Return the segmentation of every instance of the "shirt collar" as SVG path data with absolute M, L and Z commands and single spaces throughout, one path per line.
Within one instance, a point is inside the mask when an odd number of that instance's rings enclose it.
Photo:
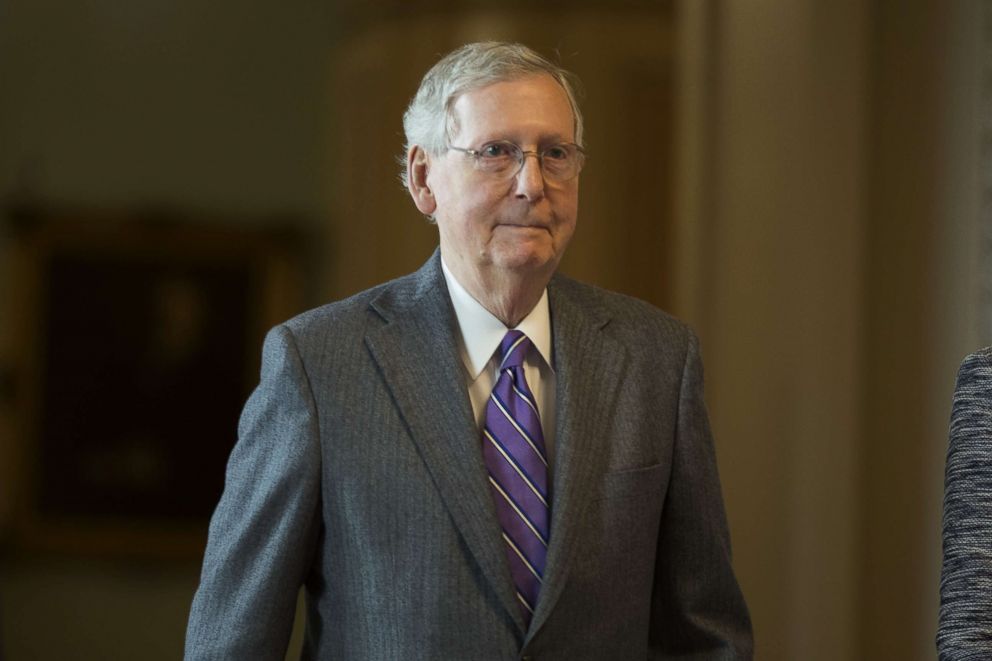
M 462 356 L 466 369 L 472 379 L 476 379 L 489 362 L 508 329 L 502 322 L 487 310 L 465 290 L 448 268 L 442 256 L 442 269 L 461 333 L 463 349 Z M 525 333 L 547 365 L 551 367 L 551 337 L 550 316 L 547 289 L 545 288 L 539 301 L 531 311 L 515 328 Z

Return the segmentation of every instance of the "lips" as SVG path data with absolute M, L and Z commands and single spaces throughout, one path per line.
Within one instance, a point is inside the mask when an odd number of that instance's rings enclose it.
M 550 229 L 548 225 L 543 223 L 514 223 L 502 222 L 497 226 L 522 229 L 541 229 L 549 231 Z

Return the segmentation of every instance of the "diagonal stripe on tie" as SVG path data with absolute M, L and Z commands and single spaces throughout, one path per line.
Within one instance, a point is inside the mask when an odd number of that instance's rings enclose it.
M 518 560 L 522 563 L 527 570 L 540 583 L 544 581 L 540 571 L 521 549 L 519 545 L 508 535 L 504 532 L 503 537 L 511 551 L 516 555 Z
M 509 555 L 511 573 L 515 575 L 522 575 L 529 581 L 524 572 L 529 572 L 541 582 L 545 569 L 547 546 L 545 540 L 533 529 L 529 526 L 526 519 L 507 509 L 501 509 L 498 516 L 503 532 L 503 538 L 512 554 Z M 526 588 L 518 583 L 518 589 Z M 525 594 L 530 593 L 525 589 Z
M 530 342 L 526 335 L 519 331 L 509 331 L 501 343 L 500 350 L 501 354 L 500 369 L 501 370 L 512 365 L 522 365 L 527 348 L 529 348 Z
M 514 431 L 528 444 L 545 468 L 547 467 L 547 460 L 542 449 L 538 447 L 535 441 L 526 431 L 521 424 L 517 422 L 507 409 L 497 393 L 494 392 L 491 397 L 493 403 L 505 417 L 506 421 L 512 426 Z
M 536 471 L 546 473 L 547 463 L 539 419 L 532 415 L 520 415 L 519 411 L 514 411 L 514 393 L 500 393 L 494 390 L 487 405 L 487 409 L 492 409 L 493 415 L 488 415 L 486 421 L 488 427 L 498 439 L 506 447 L 516 456 L 521 464 Z
M 548 542 L 550 538 L 549 511 L 548 466 L 539 414 L 533 394 L 526 382 L 523 370 L 523 361 L 531 345 L 530 340 L 520 331 L 507 331 L 499 347 L 499 371 L 497 381 L 487 404 L 482 447 L 484 460 L 488 470 L 493 500 L 505 543 L 509 568 L 525 622 L 529 623 L 538 599 L 545 569 Z
M 548 506 L 547 499 L 517 466 L 511 461 L 507 461 L 505 452 L 487 430 L 485 435 L 486 439 L 482 449 L 482 455 L 491 474 L 496 477 L 506 490 L 513 493 L 513 497 L 529 512 L 536 518 L 541 518 L 541 512 L 547 510 Z
M 531 466 L 529 471 L 512 452 L 487 428 L 484 433 L 489 445 L 484 446 L 484 454 L 489 455 L 497 462 L 501 459 L 505 462 L 505 466 L 497 464 L 493 466 L 498 474 L 510 477 L 509 482 L 514 481 L 509 470 L 516 474 L 521 482 L 547 507 L 547 498 L 546 489 L 542 488 L 535 476 L 541 469 Z
M 519 591 L 515 593 L 519 601 L 526 610 L 528 612 L 533 616 L 533 608 Z
M 518 550 L 512 541 L 504 534 L 503 538 L 509 562 L 511 576 L 514 582 L 516 591 L 523 596 L 532 608 L 536 606 L 542 582 L 541 578 L 536 571 Z M 529 618 L 529 614 L 524 613 L 525 618 Z
M 542 523 L 533 521 L 521 508 L 497 481 L 491 474 L 490 477 L 490 482 L 492 486 L 500 495 L 520 518 L 543 546 L 547 547 L 547 534 L 538 529 L 539 524 L 543 527 Z
M 514 501 L 504 486 L 497 481 L 491 485 L 493 492 L 493 497 L 497 507 L 497 516 L 503 531 L 511 537 L 534 566 L 543 571 L 544 561 L 548 540 L 548 524 L 546 510 L 527 511 Z
M 540 419 L 530 401 L 520 397 L 519 393 L 524 390 L 515 385 L 522 378 L 522 374 L 518 375 L 519 369 L 507 369 L 510 378 L 499 380 L 494 388 L 491 396 L 499 403 L 506 417 L 524 433 L 532 439 L 541 432 Z M 543 445 L 543 437 L 540 445 Z
M 512 389 L 518 396 L 525 401 L 534 413 L 534 414 L 539 416 L 536 404 L 533 400 L 533 394 L 522 392 L 515 384 Z

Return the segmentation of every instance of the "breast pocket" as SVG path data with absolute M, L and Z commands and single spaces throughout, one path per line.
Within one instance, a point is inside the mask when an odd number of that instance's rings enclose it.
M 612 501 L 636 498 L 643 498 L 648 499 L 652 502 L 659 502 L 668 478 L 667 466 L 663 464 L 656 464 L 650 466 L 607 473 L 603 477 L 599 500 L 608 500 Z
M 647 612 L 650 598 L 660 522 L 664 505 L 666 487 L 670 470 L 666 463 L 639 468 L 607 473 L 600 477 L 598 492 L 587 508 L 582 532 L 576 547 L 580 548 L 570 584 L 587 586 L 598 595 L 609 594 L 624 595 L 623 600 L 612 605 L 617 609 L 632 609 L 631 614 Z

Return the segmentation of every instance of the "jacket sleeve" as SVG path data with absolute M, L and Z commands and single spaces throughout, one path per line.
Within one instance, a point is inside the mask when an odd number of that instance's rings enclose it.
M 283 326 L 269 331 L 264 344 L 260 383 L 244 407 L 239 426 L 239 439 L 229 459 L 223 494 L 211 520 L 199 587 L 192 603 L 184 654 L 187 660 L 227 659 L 283 659 L 292 629 L 297 595 L 312 562 L 320 521 L 320 451 L 317 415 L 309 382 L 292 333 Z
M 945 474 L 943 521 L 943 560 L 940 585 L 940 607 L 936 644 L 941 661 L 992 658 L 992 597 L 988 588 L 992 582 L 992 347 L 966 357 L 960 368 L 953 400 Z
M 753 658 L 750 616 L 732 568 L 729 535 L 716 465 L 715 453 L 702 392 L 702 370 L 696 337 L 690 332 L 682 378 L 671 472 L 659 535 L 649 637 L 650 658 L 657 659 L 741 660 Z

